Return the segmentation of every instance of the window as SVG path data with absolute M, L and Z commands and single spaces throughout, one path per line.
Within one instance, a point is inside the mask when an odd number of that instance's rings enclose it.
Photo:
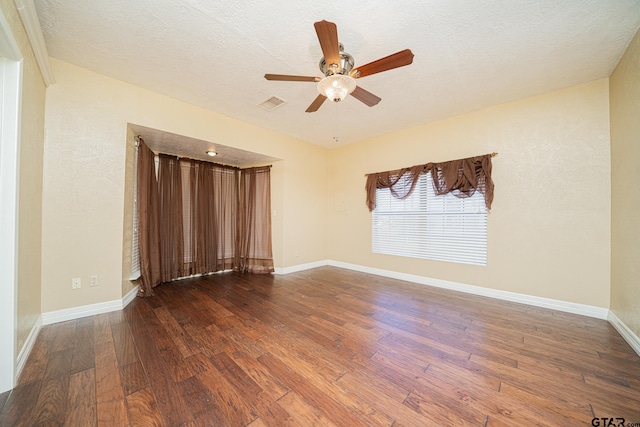
M 388 188 L 376 189 L 376 206 L 372 215 L 372 251 L 376 253 L 480 265 L 486 265 L 487 221 L 487 211 L 483 194 L 479 192 L 468 198 L 458 198 L 452 194 L 436 195 L 433 189 L 431 173 L 421 174 L 412 195 L 403 200 L 395 198 Z
M 129 280 L 136 280 L 140 278 L 141 274 L 138 231 L 138 205 L 137 182 L 138 151 L 138 144 L 137 140 L 135 145 L 134 166 L 133 174 L 134 178 L 133 185 L 133 215 L 132 238 L 132 254 L 131 258 L 132 262 L 132 268 Z

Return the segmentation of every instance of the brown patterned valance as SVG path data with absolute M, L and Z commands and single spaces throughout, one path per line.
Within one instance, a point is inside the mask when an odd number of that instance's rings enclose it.
M 405 199 L 412 193 L 418 181 L 420 174 L 432 172 L 434 191 L 439 195 L 450 193 L 457 197 L 463 198 L 472 196 L 476 191 L 480 191 L 484 196 L 486 207 L 490 210 L 493 199 L 494 185 L 491 177 L 492 165 L 491 160 L 492 154 L 438 163 L 429 163 L 390 171 L 367 174 L 366 188 L 367 198 L 366 202 L 370 212 L 376 208 L 376 188 L 389 188 L 393 196 L 400 199 Z

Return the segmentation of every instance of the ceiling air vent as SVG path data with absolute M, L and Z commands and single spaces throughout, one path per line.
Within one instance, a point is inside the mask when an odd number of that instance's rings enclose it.
M 259 106 L 264 109 L 268 111 L 271 111 L 275 109 L 285 103 L 285 101 L 275 96 L 272 96 L 267 99 L 258 105 Z

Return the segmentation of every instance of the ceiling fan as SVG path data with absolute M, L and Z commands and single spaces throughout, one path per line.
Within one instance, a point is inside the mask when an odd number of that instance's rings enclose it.
M 325 77 L 304 76 L 273 74 L 265 74 L 265 80 L 284 81 L 316 82 L 319 94 L 305 112 L 316 112 L 328 97 L 335 102 L 340 102 L 349 94 L 370 107 L 379 103 L 381 98 L 365 90 L 356 84 L 355 80 L 370 75 L 411 64 L 414 56 L 410 49 L 406 49 L 364 65 L 354 68 L 354 61 L 352 56 L 345 52 L 342 44 L 338 42 L 337 28 L 335 23 L 324 20 L 314 23 L 314 25 L 324 57 L 320 61 L 319 67 Z

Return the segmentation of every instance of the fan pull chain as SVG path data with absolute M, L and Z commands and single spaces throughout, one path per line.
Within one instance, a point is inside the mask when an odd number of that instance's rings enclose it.
M 334 102 L 334 118 L 333 122 L 334 124 L 333 139 L 335 143 L 339 143 L 339 138 L 337 134 L 338 132 L 338 102 Z

